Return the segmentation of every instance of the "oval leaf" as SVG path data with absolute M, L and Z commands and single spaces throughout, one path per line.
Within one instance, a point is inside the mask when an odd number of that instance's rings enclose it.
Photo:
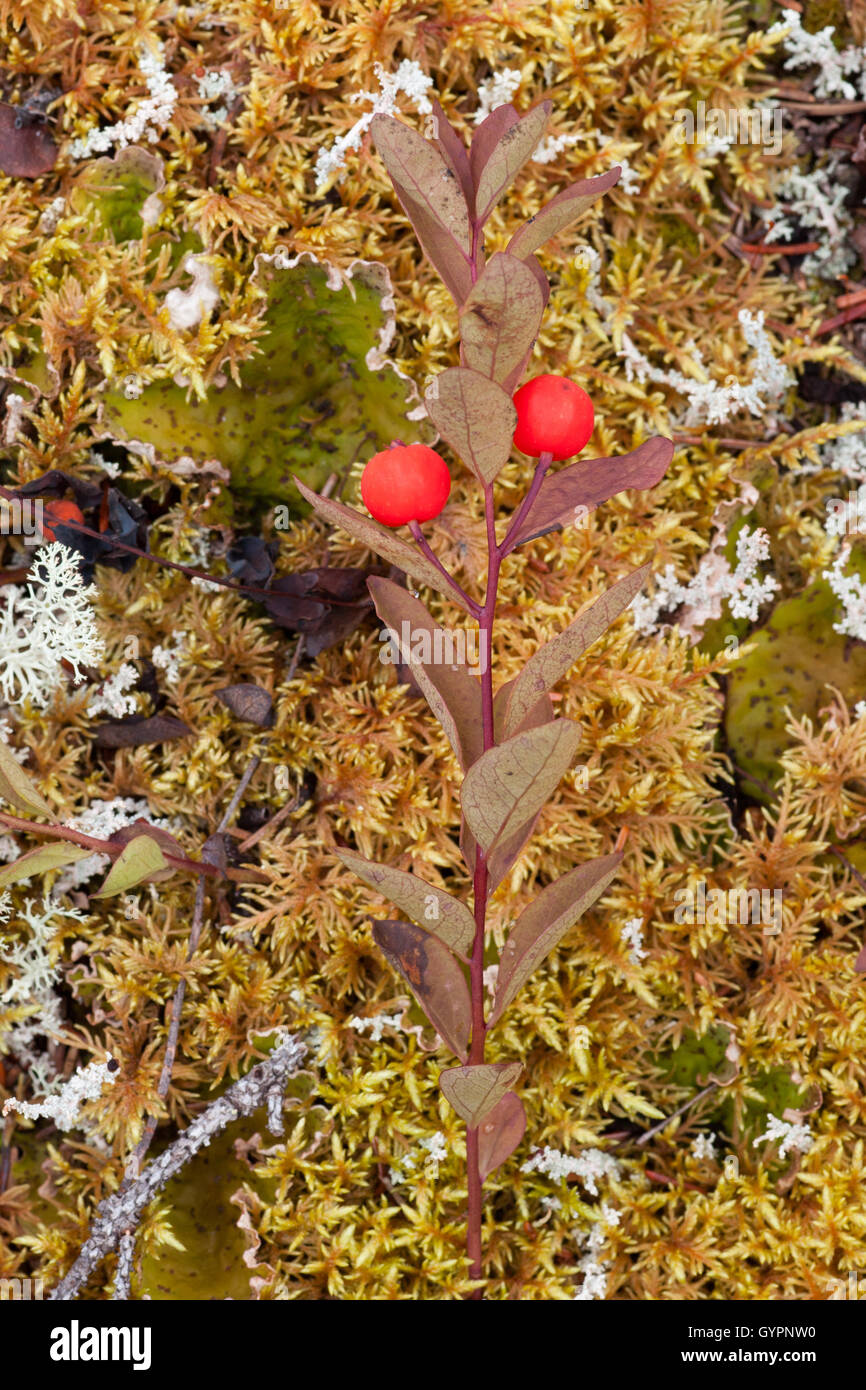
M 526 1129 L 526 1115 L 521 1099 L 513 1092 L 507 1092 L 480 1125 L 478 1140 L 478 1158 L 480 1178 L 482 1182 L 513 1153 L 522 1139 Z
M 493 893 L 513 866 L 522 850 L 531 837 L 541 813 L 540 809 L 509 837 L 497 844 L 487 860 L 487 898 Z M 533 709 L 515 733 L 521 732 L 554 721 L 553 705 L 546 694 Z M 505 736 L 502 730 L 503 707 L 513 680 L 500 687 L 494 699 L 494 730 L 497 743 L 501 743 Z M 461 825 L 460 845 L 463 856 L 471 875 L 475 872 L 475 841 L 463 817 Z
M 432 99 L 431 105 L 434 118 L 436 122 L 436 133 L 434 141 L 438 150 L 455 174 L 461 188 L 471 217 L 474 213 L 474 188 L 467 151 L 460 137 L 448 120 L 438 100 Z
M 487 855 L 495 844 L 505 841 L 540 811 L 552 794 L 569 765 L 581 739 L 581 730 L 572 720 L 556 719 L 550 723 L 526 731 L 487 751 L 470 769 L 464 781 L 461 796 L 463 813 L 472 834 Z
M 602 894 L 615 875 L 623 858 L 622 852 L 615 852 L 576 868 L 546 888 L 521 915 L 507 939 L 500 958 L 494 1006 L 487 1025 L 492 1026 L 532 973 L 578 919 Z
M 145 881 L 153 874 L 169 868 L 160 847 L 149 835 L 139 835 L 129 842 L 115 861 L 108 875 L 99 891 L 90 896 L 98 898 L 118 894 Z
M 273 701 L 269 691 L 253 683 L 242 683 L 216 691 L 216 696 L 237 718 L 262 727 L 272 728 L 274 722 Z
M 504 103 L 493 109 L 477 127 L 471 138 L 469 158 L 471 175 L 476 185 L 496 146 L 506 131 L 518 124 L 521 117 L 512 103 Z
M 526 262 L 504 253 L 497 253 L 492 257 L 467 298 L 460 315 L 460 329 L 462 340 L 461 359 L 464 365 L 499 383 L 508 394 L 512 394 L 529 359 L 543 316 L 545 300 L 535 275 Z
M 425 403 L 430 417 L 440 434 L 482 483 L 491 483 L 510 458 L 517 421 L 517 412 L 510 395 L 495 382 L 470 368 L 453 367 L 436 376 L 425 394 Z
M 466 956 L 472 949 L 476 928 L 475 920 L 466 905 L 446 892 L 405 871 L 370 861 L 351 851 L 335 850 L 342 862 L 368 884 L 385 896 L 427 932 L 431 933 L 449 948 Z M 429 917 L 431 906 L 437 912 L 435 917 Z
M 448 656 L 454 657 L 453 632 L 439 628 L 423 604 L 399 585 L 380 577 L 370 577 L 367 583 L 379 616 L 393 634 L 403 659 L 423 692 L 433 713 L 439 720 L 464 772 L 483 751 L 482 700 L 480 683 L 465 668 L 448 662 Z M 434 660 L 419 660 L 417 634 L 429 634 L 426 645 Z
M 54 841 L 43 845 L 21 856 L 11 863 L 0 868 L 0 890 L 11 884 L 48 870 L 65 866 L 92 855 L 92 850 L 60 841 Z
M 413 227 L 420 245 L 457 303 L 462 303 L 471 288 L 472 274 L 470 262 L 472 239 L 469 211 L 459 177 L 436 147 L 402 122 L 383 114 L 377 114 L 371 123 L 371 133 L 388 171 L 396 194 Z
M 0 796 L 21 809 L 48 816 L 54 818 L 54 811 L 41 796 L 4 741 L 0 741 Z
M 454 957 L 440 941 L 415 925 L 399 921 L 386 920 L 373 923 L 373 938 L 391 964 L 405 979 L 439 1036 L 462 1061 L 466 1061 L 471 1027 L 471 1001 L 467 984 L 460 966 Z
M 370 126 L 372 138 L 393 182 L 414 203 L 421 206 L 457 244 L 467 258 L 472 254 L 472 230 L 468 209 L 458 179 L 434 145 L 405 123 L 393 117 L 381 113 L 374 116 Z
M 522 1072 L 522 1064 L 518 1062 L 474 1065 L 448 1069 L 439 1075 L 440 1088 L 455 1112 L 462 1117 L 470 1128 L 477 1128 L 485 1117 L 489 1115 Z
M 552 102 L 548 99 L 541 102 L 501 135 L 476 181 L 476 219 L 483 226 L 503 192 L 508 188 L 516 174 L 533 153 L 543 136 L 552 108 Z
M 451 589 L 438 569 L 420 550 L 404 541 L 387 528 L 355 509 L 332 499 L 323 497 L 309 489 L 293 474 L 293 480 L 301 494 L 322 517 L 332 525 L 341 527 L 364 545 L 394 564 L 418 581 L 446 595 L 468 612 L 467 605 L 458 592 Z
M 510 553 L 516 546 L 575 521 L 577 507 L 590 509 L 620 492 L 633 489 L 641 490 L 655 486 L 664 474 L 673 456 L 674 446 L 671 440 L 659 436 L 649 439 L 637 449 L 623 456 L 582 460 L 545 477 L 540 489 L 517 534 L 505 547 L 505 553 Z
M 629 605 L 650 573 L 651 561 L 617 582 L 556 637 L 534 652 L 513 684 L 506 703 L 504 724 L 507 737 L 515 732 L 543 694 L 550 690 Z
M 524 259 L 553 236 L 580 218 L 587 209 L 603 194 L 616 184 L 622 173 L 621 167 L 617 166 L 602 175 L 575 183 L 561 192 L 525 223 L 511 239 L 506 249 L 508 253 Z

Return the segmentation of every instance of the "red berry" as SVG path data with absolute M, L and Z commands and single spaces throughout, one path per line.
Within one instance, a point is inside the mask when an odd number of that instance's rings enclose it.
M 41 526 L 42 537 L 45 542 L 53 542 L 56 538 L 51 522 L 63 524 L 70 521 L 84 524 L 84 517 L 80 509 L 74 502 L 61 500 L 59 501 L 50 501 L 44 505 Z
M 434 450 L 423 444 L 393 446 L 374 455 L 365 466 L 361 481 L 361 496 L 373 519 L 393 528 L 413 520 L 420 522 L 429 520 L 439 515 L 450 493 L 451 481 L 447 464 Z
M 513 401 L 518 413 L 518 422 L 513 441 L 516 448 L 533 457 L 538 457 L 544 452 L 550 452 L 556 461 L 572 457 L 583 449 L 591 436 L 594 426 L 594 412 L 591 400 L 582 388 L 567 378 L 553 374 L 542 374 L 530 380 L 515 393 Z

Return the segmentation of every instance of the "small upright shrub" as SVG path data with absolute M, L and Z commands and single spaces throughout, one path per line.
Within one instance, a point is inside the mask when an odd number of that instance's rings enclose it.
M 419 520 L 432 520 L 449 496 L 443 461 L 433 452 L 394 441 L 394 460 L 381 452 L 370 460 L 361 491 L 371 516 L 316 493 L 295 479 L 313 509 L 413 577 L 447 594 L 477 621 L 481 652 L 490 653 L 501 566 L 515 548 L 568 523 L 621 490 L 654 486 L 674 452 L 670 441 L 655 437 L 622 458 L 589 459 L 551 473 L 552 462 L 572 458 L 587 444 L 593 428 L 592 401 L 577 383 L 546 373 L 517 388 L 530 358 L 549 295 L 549 284 L 534 251 L 565 229 L 618 181 L 620 168 L 567 187 L 513 234 L 504 252 L 485 258 L 482 230 L 497 202 L 541 140 L 553 103 L 544 100 L 521 117 L 511 103 L 497 107 L 477 128 L 468 153 L 436 102 L 430 141 L 390 115 L 376 115 L 370 132 L 420 243 L 457 304 L 461 338 L 460 363 L 435 377 L 426 394 L 427 412 L 442 438 L 470 469 L 483 491 L 488 543 L 487 587 L 483 601 L 475 600 L 442 565 L 424 537 Z M 574 721 L 554 717 L 549 691 L 630 604 L 649 573 L 649 563 L 621 580 L 529 659 L 521 673 L 494 691 L 491 663 L 485 660 L 480 680 L 465 670 L 420 657 L 412 633 L 437 634 L 436 624 L 424 605 L 396 583 L 378 576 L 367 580 L 374 603 L 448 737 L 463 772 L 461 850 L 473 882 L 473 907 L 411 875 L 343 849 L 339 859 L 397 906 L 403 917 L 374 923 L 374 940 L 408 984 L 437 1032 L 459 1062 L 440 1073 L 442 1093 L 467 1126 L 467 1249 L 475 1298 L 482 1298 L 482 1183 L 514 1152 L 526 1128 L 525 1111 L 516 1090 L 521 1063 L 485 1060 L 486 1039 L 529 977 L 612 881 L 623 857 L 624 834 L 608 854 L 578 866 L 544 889 L 516 921 L 502 949 L 492 1010 L 485 1018 L 483 977 L 487 904 L 533 833 L 539 814 L 571 762 L 581 736 Z M 493 484 L 515 446 L 537 458 L 533 480 L 499 540 Z M 413 541 L 394 534 L 407 524 Z

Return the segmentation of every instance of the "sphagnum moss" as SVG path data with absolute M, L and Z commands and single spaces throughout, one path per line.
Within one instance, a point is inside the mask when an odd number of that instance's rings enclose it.
M 729 217 L 718 188 L 743 206 L 770 197 L 774 172 L 788 162 L 748 145 L 709 159 L 671 139 L 674 111 L 702 97 L 723 107 L 748 104 L 777 47 L 745 27 L 740 7 L 713 4 L 469 7 L 460 20 L 393 13 L 380 31 L 366 3 L 326 18 L 317 7 L 228 3 L 212 28 L 194 10 L 157 4 L 141 22 L 124 3 L 81 14 L 39 2 L 0 7 L 15 66 L 5 94 L 21 101 L 35 73 L 57 82 L 58 169 L 36 180 L 1 178 L 2 363 L 13 371 L 46 352 L 39 391 L 9 383 L 26 402 L 22 429 L 4 445 L 3 483 L 13 487 L 54 467 L 98 477 L 95 392 L 110 375 L 208 382 L 255 351 L 256 306 L 247 289 L 255 255 L 282 245 L 345 265 L 358 256 L 387 264 L 399 309 L 391 356 L 418 384 L 455 362 L 456 324 L 450 300 L 417 249 L 370 142 L 345 154 L 347 177 L 325 196 L 313 186 L 312 165 L 370 106 L 347 99 L 408 58 L 426 68 L 449 117 L 469 134 L 483 84 L 504 67 L 519 71 L 518 108 L 551 95 L 557 135 L 579 136 L 521 180 L 492 216 L 488 255 L 563 185 L 627 159 L 634 170 L 580 233 L 600 258 L 600 278 L 569 264 L 567 235 L 540 253 L 556 282 L 531 367 L 581 376 L 597 407 L 599 453 L 620 453 L 667 426 L 683 400 L 667 387 L 628 382 L 618 355 L 624 331 L 651 364 L 690 374 L 690 339 L 706 350 L 716 376 L 748 376 L 737 311 L 764 311 L 778 353 L 790 366 L 852 359 L 809 331 L 829 310 L 766 260 L 757 272 L 725 248 Z M 853 972 L 864 896 L 856 843 L 842 846 L 853 868 L 826 851 L 860 816 L 858 772 L 866 736 L 839 711 L 837 727 L 797 719 L 781 763 L 788 776 L 774 805 L 741 816 L 723 774 L 721 655 L 715 666 L 675 632 L 636 643 L 622 624 L 559 687 L 561 713 L 585 726 L 590 786 L 567 783 L 490 908 L 497 943 L 536 884 L 597 853 L 616 824 L 632 825 L 627 860 L 607 895 L 517 1003 L 502 1042 L 519 1058 L 531 1037 L 545 1039 L 524 1091 L 532 1145 L 574 1154 L 598 1147 L 618 1156 L 619 1177 L 605 1179 L 604 1199 L 622 1214 L 601 1251 L 608 1298 L 823 1298 L 830 1278 L 857 1266 L 863 1239 L 863 1020 Z M 292 646 L 250 603 L 207 593 L 140 561 L 125 575 L 99 567 L 101 623 L 113 664 L 135 636 L 144 655 L 188 632 L 193 656 L 167 706 L 195 731 L 183 750 L 193 778 L 179 778 L 171 745 L 132 749 L 95 763 L 80 694 L 3 713 L 29 770 L 58 803 L 78 813 L 96 798 L 145 797 L 154 816 L 177 817 L 184 847 L 192 853 L 217 821 L 248 761 L 250 742 L 212 696 L 219 683 L 254 679 L 274 690 L 276 722 L 251 796 L 273 813 L 310 768 L 318 778 L 313 797 L 257 851 L 269 885 L 252 885 L 202 934 L 164 1112 L 166 1137 L 206 1104 L 213 1084 L 259 1057 L 256 1041 L 283 1024 L 310 1036 L 316 1081 L 284 1143 L 251 1142 L 258 1125 L 240 1126 L 248 1172 L 233 1213 L 252 1212 L 251 1297 L 462 1298 L 468 1290 L 457 1214 L 464 1199 L 459 1130 L 436 1088 L 440 1063 L 405 1020 L 375 1041 L 349 1024 L 406 1008 L 364 925 L 370 894 L 332 858 L 353 829 L 359 851 L 465 892 L 451 751 L 418 698 L 396 684 L 369 626 L 287 676 Z M 96 1202 L 118 1178 L 155 1095 L 193 885 L 175 877 L 129 919 L 110 902 L 90 905 L 85 924 L 57 922 L 68 1030 L 85 1056 L 100 1048 L 122 1059 L 121 1079 L 90 1107 L 86 1135 L 42 1137 L 24 1120 L 11 1136 L 16 1158 L 4 1198 L 0 1274 L 32 1272 L 54 1282 L 76 1256 Z M 521 620 L 497 660 L 504 678 L 607 582 L 651 556 L 689 577 L 713 534 L 717 506 L 740 496 L 740 478 L 771 460 L 770 531 L 787 598 L 826 564 L 821 478 L 788 471 L 836 431 L 823 424 L 803 444 L 746 415 L 723 428 L 756 447 L 731 453 L 711 438 L 684 445 L 656 490 L 607 503 L 583 526 L 538 539 L 504 570 L 502 612 Z M 667 1080 L 657 1054 L 722 1022 L 742 1049 L 732 1096 L 744 1107 L 754 1079 L 773 1067 L 818 1082 L 824 1095 L 793 1182 L 699 1103 L 650 1150 L 608 1146 L 606 1128 L 651 1124 L 695 1094 Z M 158 223 L 120 241 L 76 210 L 69 194 L 87 169 L 67 149 L 98 123 L 120 123 L 146 88 L 139 74 L 139 42 L 161 40 L 178 95 L 173 117 L 149 147 L 166 170 Z M 527 1147 L 487 1186 L 500 1218 L 486 1227 L 491 1298 L 571 1299 L 582 1283 L 573 1233 L 599 1220 L 598 1198 L 521 1167 Z M 724 889 L 766 881 L 785 890 L 782 931 L 673 922 L 674 893 L 695 880 Z M 200 508 L 212 483 L 118 454 L 121 484 L 151 498 L 179 537 L 208 520 Z M 474 585 L 483 564 L 484 529 L 474 490 L 456 469 L 451 504 L 428 533 L 435 552 Z M 221 300 L 211 321 L 188 333 L 171 330 L 162 309 L 183 257 L 201 246 L 214 255 Z M 281 535 L 280 573 L 363 556 L 347 536 L 302 521 Z M 215 165 L 194 71 L 230 68 L 244 96 Z M 172 1206 L 160 1200 L 140 1232 L 145 1252 L 171 1249 Z M 526 485 L 525 464 L 513 461 L 502 475 L 502 507 L 513 507 Z M 439 1129 L 448 1149 L 434 1180 L 418 1143 Z M 619 933 L 636 916 L 649 954 L 634 966 Z M 114 1276 L 111 1262 L 88 1284 L 87 1298 L 105 1298 Z M 692 1156 L 696 1134 L 715 1132 L 717 1158 Z M 388 1176 L 407 1152 L 417 1158 L 400 1183 Z M 13 889 L 16 908 L 42 884 Z M 214 1270 L 209 1295 L 226 1292 Z

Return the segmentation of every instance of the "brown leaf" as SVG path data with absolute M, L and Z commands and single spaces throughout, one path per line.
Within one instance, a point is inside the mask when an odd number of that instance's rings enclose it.
M 434 377 L 424 396 L 428 413 L 439 433 L 482 483 L 491 483 L 510 458 L 517 421 L 517 412 L 510 395 L 493 380 L 467 367 L 452 367 Z
M 469 160 L 473 181 L 476 185 L 485 166 L 503 135 L 511 128 L 519 123 L 520 117 L 513 103 L 505 103 L 493 109 L 475 130 L 471 138 Z
M 507 1092 L 480 1125 L 478 1138 L 479 1170 L 482 1182 L 513 1153 L 522 1139 L 526 1129 L 526 1115 L 521 1099 L 513 1092 Z
M 620 457 L 601 458 L 579 461 L 546 477 L 514 540 L 508 543 L 507 554 L 517 546 L 560 527 L 575 522 L 578 507 L 590 510 L 600 503 L 621 492 L 633 489 L 646 489 L 655 486 L 666 471 L 674 452 L 673 442 L 662 437 L 653 437 L 630 453 Z
M 506 737 L 513 735 L 544 693 L 549 692 L 594 642 L 598 640 L 627 607 L 639 591 L 652 569 L 650 561 L 610 588 L 555 638 L 535 651 L 511 686 L 505 703 L 504 726 Z
M 615 875 L 623 858 L 622 852 L 616 852 L 577 867 L 552 884 L 548 885 L 521 915 L 506 940 L 500 960 L 494 1005 L 487 1026 L 492 1026 L 538 966 L 586 910 L 599 898 Z
M 373 938 L 391 964 L 406 980 L 436 1031 L 452 1051 L 463 1061 L 467 1060 L 468 1045 L 471 1028 L 471 1000 L 463 971 L 455 958 L 441 942 L 415 925 L 399 921 L 387 920 L 373 923 Z
M 514 392 L 531 354 L 544 312 L 545 302 L 534 273 L 526 262 L 504 253 L 497 253 L 492 257 L 467 298 L 460 314 L 460 329 L 462 338 L 461 363 L 497 382 L 510 395 Z
M 437 149 L 456 176 L 471 216 L 474 211 L 474 188 L 467 150 L 458 134 L 449 122 L 438 100 L 432 99 L 431 105 L 434 118 L 437 124 L 437 133 L 434 139 Z
M 216 696 L 237 718 L 265 728 L 271 728 L 274 723 L 273 701 L 269 691 L 253 683 L 242 683 L 216 691 Z
M 532 154 L 542 138 L 553 106 L 552 100 L 546 99 L 530 110 L 500 135 L 481 171 L 476 177 L 476 218 L 483 226 L 501 196 L 511 183 L 515 175 Z
M 58 149 L 44 120 L 27 115 L 21 108 L 4 102 L 0 104 L 0 172 L 13 177 L 32 179 L 51 171 L 56 163 Z
M 109 721 L 96 726 L 94 743 L 97 748 L 122 748 L 161 743 L 190 735 L 194 732 L 182 721 L 172 716 L 164 715 L 144 716 L 134 715 L 117 721 Z
M 449 1069 L 439 1074 L 439 1086 L 451 1106 L 470 1128 L 477 1128 L 496 1106 L 520 1075 L 523 1068 L 520 1062 L 473 1065 Z
M 508 253 L 524 259 L 552 237 L 577 220 L 604 193 L 614 186 L 622 172 L 620 165 L 603 174 L 590 179 L 577 182 L 561 192 L 525 223 L 511 239 L 506 249 Z
M 370 569 L 342 567 L 320 567 L 313 570 L 282 576 L 271 583 L 268 596 L 261 599 L 269 615 L 275 623 L 287 630 L 304 634 L 306 655 L 313 657 L 350 634 L 362 623 L 372 605 L 365 584 Z
M 450 949 L 466 956 L 471 952 L 476 930 L 475 920 L 466 905 L 443 890 L 410 873 L 368 860 L 351 851 L 339 849 L 335 852 L 342 862 L 368 884 L 385 896 L 418 925 L 435 936 Z
M 558 719 L 517 735 L 484 753 L 466 774 L 461 794 L 462 810 L 470 830 L 485 853 L 515 834 L 529 819 L 537 814 L 551 796 L 568 767 L 581 740 L 581 730 L 572 720 Z
M 398 585 L 382 577 L 370 577 L 368 584 L 378 615 L 393 634 L 403 659 L 442 726 L 464 772 L 482 752 L 482 707 L 480 683 L 466 669 L 441 662 L 420 660 L 413 649 L 414 634 L 428 632 L 431 652 L 435 658 L 437 639 L 440 652 L 455 654 L 450 644 L 453 635 L 438 627 L 423 603 Z M 409 646 L 402 640 L 404 623 L 408 624 Z
M 445 582 L 441 573 L 417 548 L 398 537 L 394 532 L 357 510 L 335 500 L 323 497 L 306 487 L 296 476 L 291 476 L 301 494 L 326 521 L 345 530 L 363 544 L 420 582 L 446 595 L 468 612 L 465 602 Z

